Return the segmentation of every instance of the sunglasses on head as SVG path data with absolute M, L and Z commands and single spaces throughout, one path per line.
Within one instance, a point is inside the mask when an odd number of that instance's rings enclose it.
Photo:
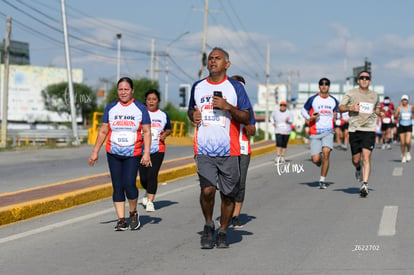
M 320 81 L 319 84 L 319 86 L 330 86 L 330 83 L 327 81 Z
M 370 80 L 370 76 L 359 76 L 359 80 Z

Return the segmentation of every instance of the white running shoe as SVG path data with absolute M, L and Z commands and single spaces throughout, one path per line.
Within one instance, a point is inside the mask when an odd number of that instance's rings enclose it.
M 145 207 L 146 206 L 148 202 L 148 198 L 147 197 L 143 197 L 142 199 L 142 203 Z
M 280 163 L 283 163 L 281 164 L 285 163 L 285 159 L 282 155 L 280 158 Z
M 407 162 L 406 156 L 403 156 L 402 159 L 403 160 L 400 162 L 405 163 Z
M 367 196 L 369 191 L 368 190 L 368 185 L 363 183 L 360 188 L 360 196 L 365 197 Z
M 386 144 L 382 144 L 381 149 L 384 150 L 386 149 Z
M 411 161 L 412 158 L 410 152 L 407 152 L 406 155 L 406 159 L 407 161 Z
M 387 144 L 387 149 L 389 150 L 393 149 L 391 147 L 391 144 Z
M 280 162 L 280 158 L 278 155 L 275 159 L 275 165 L 278 165 Z
M 146 211 L 149 212 L 154 212 L 155 210 L 153 202 L 152 202 L 148 200 L 147 204 L 146 205 Z

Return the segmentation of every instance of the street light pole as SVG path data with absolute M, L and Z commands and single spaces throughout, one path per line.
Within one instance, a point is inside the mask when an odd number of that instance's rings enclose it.
M 117 48 L 117 76 L 116 83 L 120 78 L 120 66 L 121 50 L 121 42 L 122 34 L 120 33 L 118 33 L 116 34 L 118 47 Z
M 74 139 L 73 144 L 75 145 L 79 145 L 80 143 L 77 127 L 76 115 L 75 102 L 75 98 L 72 78 L 72 74 L 70 54 L 68 34 L 66 19 L 65 4 L 65 0 L 61 0 L 62 20 L 64 37 L 65 47 L 65 51 L 67 70 L 67 74 L 69 91 L 70 105 L 72 124 L 72 128 Z
M 170 42 L 167 46 L 166 51 L 166 56 L 165 54 L 166 59 L 165 78 L 165 84 L 164 101 L 166 105 L 168 101 L 168 91 L 169 87 L 168 78 L 169 69 L 168 64 L 169 54 L 169 50 L 172 44 L 176 42 L 182 38 L 184 36 L 190 33 L 191 32 L 187 31 L 178 36 L 178 37 Z

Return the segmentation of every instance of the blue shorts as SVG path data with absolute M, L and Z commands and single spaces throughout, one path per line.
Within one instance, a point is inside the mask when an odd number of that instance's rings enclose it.
M 313 135 L 310 136 L 310 142 L 311 156 L 318 154 L 321 152 L 323 147 L 327 147 L 331 149 L 333 149 L 333 142 L 334 134 L 331 132 L 324 132 L 324 133 Z

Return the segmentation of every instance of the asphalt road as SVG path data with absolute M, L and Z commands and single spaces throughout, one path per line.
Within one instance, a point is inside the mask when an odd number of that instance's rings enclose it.
M 140 205 L 141 228 L 137 231 L 113 232 L 116 217 L 111 200 L 107 199 L 48 215 L 0 227 L 0 274 L 7 274 L 410 274 L 414 273 L 412 229 L 414 225 L 414 181 L 413 162 L 401 164 L 397 144 L 389 151 L 374 150 L 370 184 L 370 193 L 367 198 L 361 198 L 358 193 L 359 185 L 354 179 L 354 171 L 350 162 L 350 152 L 336 151 L 332 153 L 330 170 L 327 179 L 330 184 L 326 190 L 320 190 L 317 186 L 320 170 L 309 161 L 309 151 L 305 144 L 289 147 L 287 155 L 288 164 L 278 171 L 273 162 L 274 157 L 272 153 L 252 159 L 248 175 L 246 198 L 241 217 L 245 227 L 239 230 L 228 229 L 229 249 L 202 250 L 199 246 L 200 236 L 203 226 L 203 220 L 198 200 L 199 192 L 197 177 L 192 176 L 160 186 L 155 204 L 156 212 L 146 213 Z M 219 203 L 215 204 L 215 217 L 219 217 Z
M 109 172 L 107 164 L 105 148 L 101 148 L 98 163 L 93 167 L 89 167 L 87 160 L 92 150 L 92 146 L 86 145 L 79 146 L 81 147 L 20 151 L 10 151 L 0 152 L 0 194 L 12 192 L 34 187 L 45 185 L 76 178 Z M 194 149 L 190 146 L 173 146 L 171 145 L 166 148 L 165 160 L 192 155 Z

